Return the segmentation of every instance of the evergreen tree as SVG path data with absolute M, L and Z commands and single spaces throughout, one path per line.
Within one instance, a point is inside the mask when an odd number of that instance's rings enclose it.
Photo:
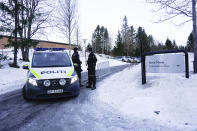
M 2 32 L 9 32 L 10 34 L 9 41 L 9 45 L 12 45 L 14 48 L 14 57 L 13 64 L 10 65 L 14 67 L 18 67 L 17 64 L 17 53 L 19 45 L 17 41 L 17 36 L 18 30 L 19 18 L 18 20 L 19 14 L 19 12 L 21 8 L 20 3 L 18 0 L 8 0 L 10 1 L 6 1 L 0 2 L 0 16 L 1 14 L 0 20 L 1 24 L 0 29 Z M 14 41 L 13 39 L 14 36 Z
M 96 53 L 101 53 L 102 52 L 101 45 L 102 41 L 101 40 L 100 29 L 100 25 L 98 25 L 95 30 L 92 36 L 92 42 L 93 48 Z
M 125 16 L 123 19 L 122 30 L 121 31 L 123 46 L 123 52 L 124 50 L 123 55 L 127 56 L 129 53 L 129 29 L 127 17 Z
M 178 46 L 178 49 L 183 50 L 185 50 L 185 47 L 181 45 L 182 46 Z
M 126 15 L 123 20 L 122 28 L 121 30 L 121 34 L 123 45 L 123 55 L 128 56 L 133 56 L 134 54 L 134 50 L 135 46 L 134 48 L 135 36 L 135 31 L 133 26 L 128 27 L 130 26 L 128 26 L 128 21 Z
M 172 45 L 173 49 L 178 49 L 178 47 L 175 40 L 173 40 L 173 44 Z
M 190 34 L 187 41 L 186 50 L 189 52 L 193 52 L 194 50 L 194 43 L 193 34 L 191 32 Z
M 127 38 L 128 44 L 128 49 L 127 56 L 133 56 L 135 52 L 134 52 L 135 38 L 135 31 L 133 26 L 129 26 L 131 27 L 128 29 L 128 40 Z
M 141 53 L 148 52 L 149 52 L 151 48 L 150 47 L 150 40 L 148 40 L 148 37 L 145 31 L 142 27 L 139 27 L 137 31 L 136 38 L 136 47 L 135 56 L 140 56 L 140 51 Z
M 129 27 L 128 26 L 128 21 L 126 15 L 123 19 L 122 30 L 121 31 L 123 44 L 125 42 L 127 38 L 126 39 L 127 35 L 127 32 Z
M 53 10 L 54 10 L 52 6 L 51 6 L 53 2 L 49 2 L 42 0 L 20 0 L 21 4 L 21 10 L 19 13 L 19 20 L 18 29 L 18 33 L 20 37 L 20 45 L 22 53 L 23 61 L 29 61 L 29 48 L 31 47 L 35 47 L 38 43 L 38 41 L 32 40 L 32 37 L 36 34 L 41 32 L 44 33 L 43 30 L 49 26 L 50 26 L 51 14 Z M 44 7 L 46 8 L 43 8 Z
M 101 26 L 100 30 L 99 34 L 100 32 L 101 42 L 101 46 L 100 44 L 101 48 L 100 46 L 101 50 L 101 53 L 104 54 L 104 42 L 105 44 L 104 40 L 105 42 L 104 37 L 105 28 L 102 26 Z
M 154 44 L 154 40 L 152 35 L 149 35 L 147 39 L 150 47 L 154 47 L 155 45 Z M 151 50 L 152 50 L 152 49 L 151 48 Z
M 172 50 L 173 49 L 173 45 L 170 39 L 168 37 L 165 43 L 166 49 L 168 50 Z
M 92 36 L 92 44 L 94 49 L 96 53 L 102 53 L 106 54 L 110 52 L 111 46 L 111 44 L 108 31 L 107 28 L 106 28 L 103 26 L 99 27 L 101 26 L 98 25 L 95 30 Z
M 104 54 L 109 54 L 111 46 L 110 45 L 109 36 L 108 31 L 109 30 L 105 29 L 104 34 L 104 47 L 103 45 L 104 50 Z
M 7 35 L 8 34 L 9 35 L 8 46 L 13 46 L 14 48 L 14 59 L 13 66 L 17 66 L 17 52 L 19 47 L 21 47 L 22 55 L 24 61 L 29 61 L 29 47 L 35 46 L 38 42 L 31 39 L 36 33 L 42 29 L 48 27 L 47 23 L 50 17 L 52 10 L 50 6 L 50 4 L 45 1 L 41 0 L 4 0 L 4 2 L 0 2 L 0 23 L 1 21 L 0 31 Z M 48 8 L 43 8 L 43 7 L 47 7 Z M 20 37 L 20 39 L 17 38 Z
M 115 44 L 116 44 L 113 50 L 114 57 L 115 56 L 122 56 L 123 54 L 123 44 L 121 34 L 119 31 L 118 33 Z

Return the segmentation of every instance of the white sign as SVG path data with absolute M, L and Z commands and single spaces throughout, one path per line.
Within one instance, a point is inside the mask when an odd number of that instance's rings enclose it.
M 146 56 L 146 72 L 149 73 L 181 73 L 185 72 L 185 57 L 184 53 L 170 53 L 166 54 L 158 54 L 150 56 Z

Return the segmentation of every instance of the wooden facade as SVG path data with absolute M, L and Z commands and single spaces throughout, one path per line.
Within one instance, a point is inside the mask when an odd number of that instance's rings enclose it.
M 64 48 L 69 49 L 69 44 L 57 42 L 48 41 L 36 40 L 40 42 L 38 43 L 37 47 L 44 48 Z M 0 49 L 5 49 L 5 45 L 9 44 L 8 43 L 8 37 L 4 36 L 1 40 L 0 38 Z M 72 50 L 76 45 L 71 45 Z

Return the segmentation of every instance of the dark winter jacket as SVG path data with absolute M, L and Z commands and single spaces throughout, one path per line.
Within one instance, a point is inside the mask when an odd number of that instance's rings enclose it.
M 75 70 L 78 71 L 82 71 L 81 68 L 81 61 L 80 61 L 78 52 L 74 52 L 72 56 L 72 60 L 74 65 Z
M 94 70 L 95 72 L 95 68 L 97 60 L 97 59 L 94 53 L 92 51 L 89 55 L 87 63 L 88 65 L 88 70 Z

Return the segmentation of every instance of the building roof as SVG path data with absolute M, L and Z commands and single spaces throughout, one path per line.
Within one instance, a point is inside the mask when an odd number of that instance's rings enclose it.
M 59 42 L 49 41 L 36 39 L 31 39 L 33 40 L 41 42 L 45 42 L 53 44 L 59 44 L 64 45 L 68 45 L 70 44 Z M 7 37 L 7 38 L 11 36 L 1 35 L 3 37 Z M 77 45 L 73 44 L 71 45 L 75 46 Z M 16 37 L 19 39 L 20 39 L 20 37 Z M 14 37 L 13 36 L 13 38 L 14 38 Z

